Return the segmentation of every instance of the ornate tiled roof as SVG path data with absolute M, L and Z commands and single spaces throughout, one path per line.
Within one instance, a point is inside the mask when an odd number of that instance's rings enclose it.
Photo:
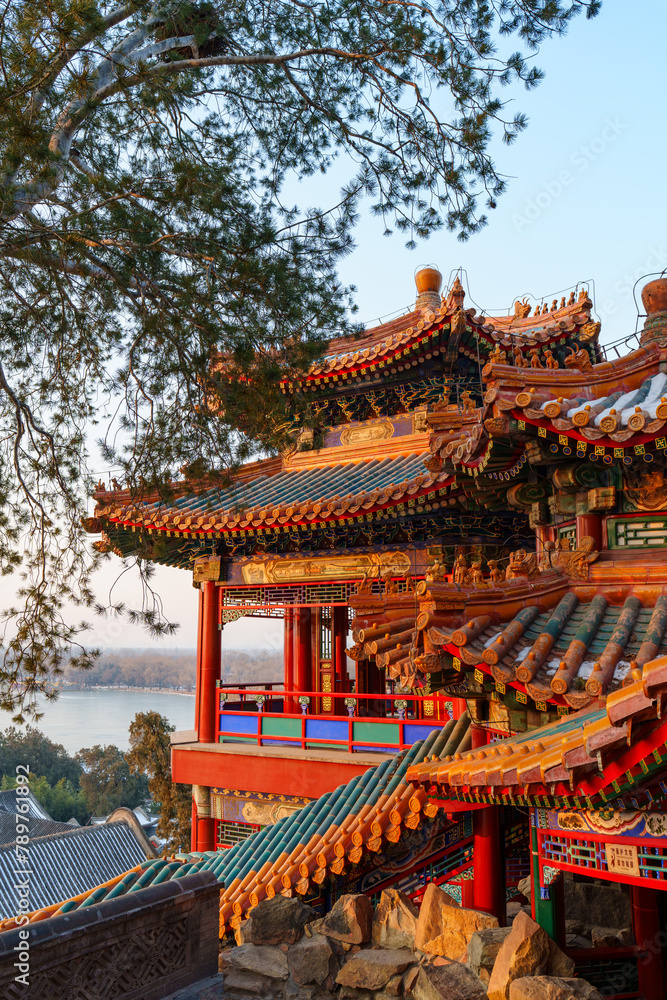
M 496 682 L 523 691 L 536 702 L 555 702 L 579 709 L 616 690 L 647 662 L 661 652 L 667 652 L 667 596 L 659 596 L 653 606 L 644 603 L 640 597 L 631 595 L 620 605 L 612 606 L 601 593 L 589 600 L 580 600 L 574 591 L 568 591 L 550 611 L 542 612 L 534 604 L 520 611 L 508 622 L 494 622 L 492 614 L 473 618 L 463 627 L 448 629 L 429 628 L 429 638 L 434 647 L 448 651 L 466 665 L 493 677 Z
M 640 678 L 610 695 L 603 709 L 578 713 L 529 733 L 521 734 L 469 753 L 451 755 L 448 760 L 415 764 L 408 770 L 408 777 L 418 789 L 441 798 L 475 802 L 507 802 L 544 805 L 555 799 L 559 805 L 590 806 L 612 803 L 617 807 L 646 807 L 667 795 L 667 786 L 662 780 L 667 760 L 667 725 L 663 712 L 667 689 L 667 657 L 663 656 L 645 664 Z
M 424 466 L 425 452 L 411 452 L 382 458 L 370 457 L 337 462 L 333 453 L 329 464 L 297 467 L 288 466 L 276 472 L 273 464 L 268 474 L 240 480 L 227 487 L 217 487 L 185 493 L 169 503 L 157 501 L 143 503 L 132 501 L 127 491 L 95 493 L 98 504 L 94 517 L 100 524 L 89 523 L 90 531 L 107 525 L 134 526 L 153 531 L 177 531 L 190 535 L 235 532 L 266 526 L 288 527 L 300 523 L 316 523 L 333 519 L 344 519 L 389 508 L 407 498 L 426 497 L 429 493 L 445 491 L 452 478 L 439 473 L 430 473 Z
M 41 837 L 51 834 L 62 832 L 71 832 L 79 825 L 54 821 L 31 791 L 25 795 L 17 796 L 17 789 L 0 790 L 0 846 L 14 843 L 16 839 L 17 815 L 22 815 L 29 823 L 31 838 Z M 17 804 L 20 800 L 22 809 L 17 810 Z
M 584 289 L 577 298 L 574 291 L 567 302 L 564 298 L 537 308 L 531 317 L 531 307 L 524 303 L 516 302 L 514 315 L 488 317 L 472 308 L 463 310 L 463 289 L 456 283 L 438 302 L 437 296 L 428 304 L 369 330 L 363 336 L 355 335 L 331 341 L 326 357 L 312 365 L 304 379 L 283 382 L 284 392 L 298 386 L 308 389 L 321 388 L 323 384 L 384 371 L 387 375 L 392 366 L 401 371 L 436 354 L 447 354 L 447 340 L 454 339 L 456 352 L 477 356 L 474 334 L 488 347 L 482 352 L 485 358 L 489 348 L 498 345 L 505 348 L 515 345 L 528 349 L 573 340 L 594 340 L 599 330 L 599 324 L 592 324 L 590 316 L 592 303 Z M 433 342 L 441 332 L 446 335 L 445 342 Z M 466 337 L 466 326 L 471 336 Z
M 240 921 L 260 900 L 284 891 L 295 891 L 303 895 L 323 882 L 329 873 L 340 874 L 351 864 L 358 864 L 364 854 L 378 857 L 383 845 L 398 843 L 404 833 L 418 827 L 423 818 L 434 819 L 438 809 L 427 804 L 425 792 L 415 791 L 405 776 L 409 767 L 455 753 L 464 753 L 470 745 L 470 719 L 466 712 L 458 721 L 451 721 L 441 730 L 434 730 L 422 741 L 303 807 L 225 851 L 180 856 L 168 862 L 161 860 L 139 865 L 122 876 L 66 902 L 31 915 L 33 920 L 42 919 L 142 888 L 150 884 L 202 870 L 211 870 L 221 883 L 221 934 Z M 9 919 L 0 923 L 0 931 L 12 929 L 16 921 Z M 90 863 L 91 877 L 99 873 L 98 867 Z
M 509 348 L 515 345 L 525 348 L 545 344 L 576 333 L 581 334 L 582 341 L 589 340 L 595 337 L 599 331 L 599 326 L 591 321 L 592 302 L 586 290 L 582 289 L 578 294 L 573 291 L 567 300 L 563 297 L 560 302 L 555 298 L 550 305 L 546 302 L 536 308 L 532 315 L 530 307 L 524 302 L 515 302 L 515 315 L 496 316 L 485 319 L 483 327 L 501 347 Z
M 415 594 L 355 595 L 351 601 L 356 613 L 352 633 L 355 644 L 347 653 L 354 659 L 374 658 L 390 678 L 408 687 L 421 686 L 432 677 L 440 686 L 463 682 L 466 673 L 495 684 L 497 691 L 520 697 L 519 701 L 579 709 L 604 699 L 624 683 L 631 683 L 648 661 L 667 650 L 667 572 L 662 561 L 651 567 L 638 560 L 619 564 L 606 560 L 590 564 L 599 555 L 584 538 L 580 549 L 544 552 L 539 565 L 536 556 L 521 550 L 512 557 L 507 579 L 498 580 L 497 561 L 492 561 L 494 578 L 482 577 L 481 561 L 475 566 L 452 569 L 464 576 L 464 582 L 449 582 L 441 577 L 444 567 L 417 584 Z M 597 594 L 589 585 L 587 575 L 596 571 Z
M 541 428 L 566 435 L 576 441 L 600 443 L 610 447 L 640 443 L 661 433 L 667 420 L 667 351 L 654 344 L 649 344 L 616 361 L 592 365 L 589 359 L 581 362 L 581 368 L 557 369 L 512 368 L 504 364 L 489 364 L 483 373 L 489 387 L 485 397 L 486 405 L 493 405 L 496 418 L 506 416 L 489 429 L 495 434 L 508 433 L 507 419 L 523 420 L 526 430 Z
M 46 819 L 30 819 L 30 836 L 36 838 L 47 836 L 52 834 L 72 832 L 77 827 L 72 824 Z M 0 847 L 14 843 L 16 838 L 16 814 L 0 813 Z

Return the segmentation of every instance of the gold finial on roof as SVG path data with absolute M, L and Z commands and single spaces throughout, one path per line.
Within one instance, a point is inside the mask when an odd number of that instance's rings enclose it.
M 449 311 L 463 308 L 462 307 L 465 296 L 465 291 L 457 274 L 447 296 L 445 303 L 444 301 L 445 308 Z
M 415 274 L 415 281 L 417 292 L 416 308 L 425 312 L 437 310 L 440 306 L 440 291 L 442 284 L 442 275 L 438 268 L 433 265 L 428 265 L 417 270 Z

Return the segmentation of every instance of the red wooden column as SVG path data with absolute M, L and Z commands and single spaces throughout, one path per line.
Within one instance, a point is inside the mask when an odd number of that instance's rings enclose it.
M 198 700 L 199 708 L 197 732 L 199 743 L 211 743 L 216 741 L 217 721 L 216 717 L 217 701 L 217 691 L 216 682 L 220 680 L 221 660 L 221 646 L 220 631 L 218 627 L 218 592 L 214 582 L 208 581 L 203 583 L 200 595 L 201 625 L 197 655 Z
M 657 900 L 657 890 L 638 886 L 631 886 L 633 926 L 636 943 L 640 948 L 646 948 L 646 955 L 638 959 L 639 989 L 645 1000 L 661 1000 L 665 997 L 661 942 L 663 935 L 658 913 Z
M 199 627 L 197 654 L 197 706 L 196 717 L 197 737 L 199 743 L 215 743 L 217 736 L 217 682 L 220 678 L 221 662 L 221 640 L 218 626 L 219 594 L 214 582 L 208 581 L 201 584 Z M 196 831 L 191 838 L 196 841 L 196 850 L 214 850 L 215 821 L 212 817 L 196 818 Z
M 192 802 L 191 815 L 191 850 L 194 851 L 198 850 L 197 843 L 197 811 L 193 796 Z
M 603 548 L 602 541 L 602 517 L 598 514 L 586 514 L 576 516 L 576 531 L 577 545 L 581 544 L 581 540 L 588 535 L 594 539 L 595 548 L 599 550 Z
M 284 711 L 288 713 L 295 713 L 297 710 L 294 699 L 292 695 L 294 688 L 294 609 L 286 607 L 284 617 Z
M 294 688 L 295 694 L 312 691 L 312 647 L 311 608 L 298 608 L 295 613 L 294 642 Z
M 464 910 L 475 910 L 475 880 L 471 878 L 466 878 L 461 883 L 461 905 Z M 473 874 L 475 870 L 473 866 Z
M 464 714 L 467 709 L 467 704 L 465 699 L 461 698 L 453 698 L 452 701 L 453 712 L 453 716 L 454 720 L 458 720 Z
M 461 901 L 462 908 L 475 909 L 475 890 L 474 879 L 466 879 L 461 882 L 461 892 L 462 896 Z
M 200 588 L 198 596 L 198 621 L 196 643 L 197 654 L 196 655 L 196 681 L 195 704 L 195 712 L 194 727 L 198 734 L 199 732 L 200 702 L 201 692 L 200 663 L 200 653 L 202 642 L 203 594 Z
M 473 813 L 474 907 L 494 915 L 503 927 L 506 921 L 505 878 L 500 839 L 499 806 L 490 805 Z
M 348 619 L 347 606 L 336 606 L 332 608 L 333 648 L 337 692 L 346 693 L 348 688 L 347 679 L 347 656 L 346 649 L 347 641 Z M 338 702 L 336 714 L 344 714 L 337 710 L 343 707 Z
M 488 743 L 488 730 L 483 726 L 473 724 L 471 727 L 471 749 L 474 750 L 487 745 Z

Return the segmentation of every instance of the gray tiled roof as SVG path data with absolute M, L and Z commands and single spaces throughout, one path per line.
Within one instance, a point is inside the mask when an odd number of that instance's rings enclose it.
M 122 821 L 95 827 L 85 827 L 44 837 L 30 838 L 28 849 L 30 894 L 27 907 L 30 911 L 62 901 L 101 884 L 146 860 L 146 856 L 130 826 Z M 18 861 L 14 843 L 0 847 L 0 918 L 13 916 L 20 911 L 21 905 L 16 886 L 22 866 Z
M 20 801 L 28 803 L 28 810 L 27 815 L 31 818 L 45 820 L 51 820 L 51 817 L 35 796 L 29 791 L 27 795 L 18 795 Z M 0 816 L 4 814 L 8 814 L 12 815 L 16 814 L 17 789 L 9 789 L 0 792 Z
M 71 831 L 77 828 L 72 825 L 53 820 L 30 817 L 30 838 L 44 837 L 52 834 Z M 0 847 L 14 842 L 16 837 L 16 815 L 8 812 L 0 812 Z

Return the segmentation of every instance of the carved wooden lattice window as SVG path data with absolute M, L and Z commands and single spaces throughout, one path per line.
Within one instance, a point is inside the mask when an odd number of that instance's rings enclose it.
M 571 550 L 576 550 L 576 526 L 574 523 L 558 527 L 558 537 L 561 542 L 566 538 L 569 540 Z
M 610 548 L 622 547 L 631 548 L 667 547 L 667 519 L 661 518 L 628 518 L 608 522 Z
M 262 826 L 246 823 L 225 821 L 216 823 L 216 845 L 223 847 L 230 847 L 245 840 L 254 833 L 260 830 Z
M 319 654 L 320 660 L 326 660 L 331 659 L 332 653 L 332 618 L 331 607 L 326 608 L 321 608 L 320 613 L 319 626 Z

